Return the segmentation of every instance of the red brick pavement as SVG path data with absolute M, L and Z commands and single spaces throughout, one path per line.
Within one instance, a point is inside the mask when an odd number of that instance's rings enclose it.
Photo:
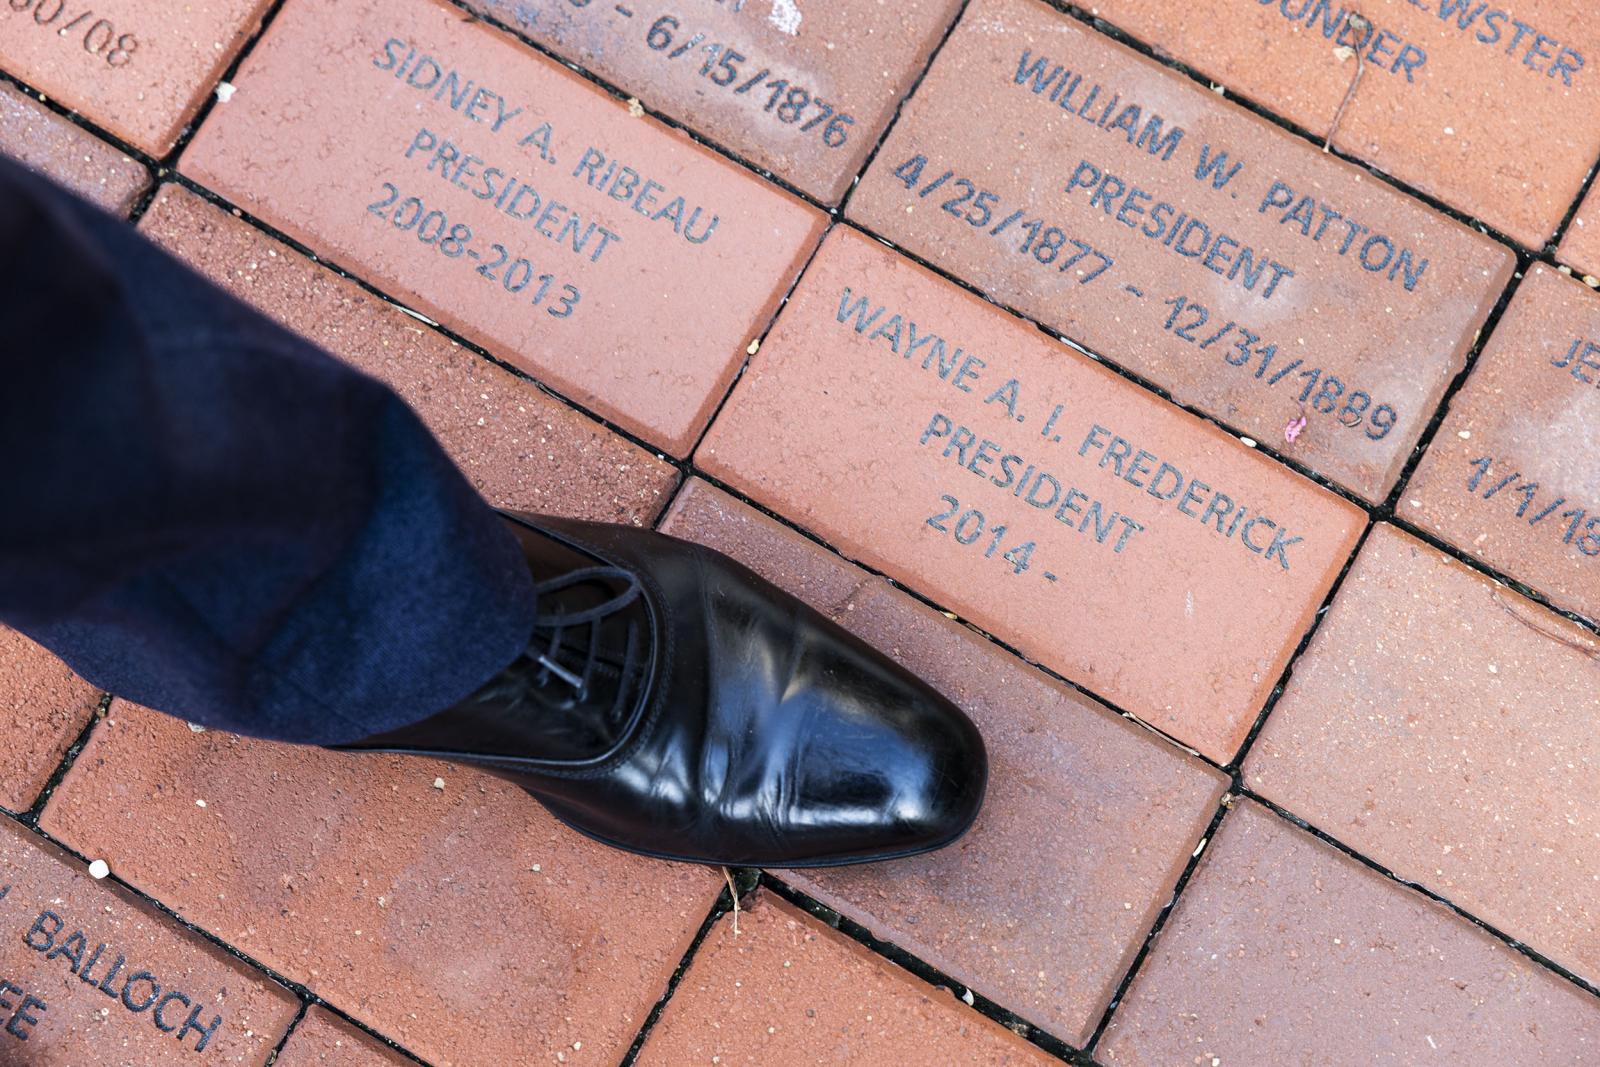
M 1594 935 L 1600 574 L 1596 296 L 1558 271 L 1595 272 L 1595 196 L 1577 205 L 1600 144 L 1592 105 L 1600 44 L 1575 5 L 1375 4 L 1354 22 L 1340 5 L 1101 4 L 1100 17 L 1028 1 L 719 0 L 705 10 L 621 0 L 198 3 L 178 14 L 119 0 L 12 0 L 0 16 L 0 148 L 119 214 L 225 287 L 402 392 L 493 503 L 661 527 L 731 553 L 918 672 L 973 714 L 994 756 L 990 801 L 971 835 L 936 855 L 832 872 L 740 872 L 737 923 L 720 872 L 623 856 L 574 836 L 508 785 L 445 764 L 311 752 L 191 728 L 106 696 L 22 636 L 0 630 L 0 971 L 0 1063 L 503 1064 L 651 1063 L 1564 1064 L 1600 1062 L 1600 946 Z

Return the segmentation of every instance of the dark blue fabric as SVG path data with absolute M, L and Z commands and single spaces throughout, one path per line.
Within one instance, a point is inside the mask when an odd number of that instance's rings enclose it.
M 423 719 L 466 695 L 512 660 L 528 641 L 535 609 L 532 582 L 515 539 L 448 459 L 419 419 L 394 393 L 238 302 L 115 220 L 0 157 L 0 573 L 0 620 L 50 648 L 89 681 L 117 695 L 208 726 L 286 741 L 328 743 L 352 740 Z

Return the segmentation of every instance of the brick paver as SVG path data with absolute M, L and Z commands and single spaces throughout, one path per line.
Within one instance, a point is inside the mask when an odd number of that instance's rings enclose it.
M 456 462 L 492 504 L 530 511 L 558 511 L 600 521 L 649 521 L 664 507 L 677 476 L 671 465 L 563 405 L 532 385 L 498 368 L 328 270 L 177 185 L 164 186 L 141 223 L 143 231 L 235 294 L 369 373 L 390 383 L 422 416 Z
M 1600 278 L 1600 188 L 1592 187 L 1574 215 L 1570 226 L 1564 235 L 1559 247 L 1559 258 L 1574 269 L 1580 275 Z
M 291 0 L 237 76 L 238 94 L 200 133 L 181 163 L 182 170 L 409 304 L 475 340 L 592 409 L 676 455 L 687 453 L 819 236 L 825 216 L 652 120 L 632 117 L 624 105 L 562 67 L 434 0 Z M 312 82 L 347 103 L 339 108 L 307 107 L 303 88 Z M 362 135 L 350 136 L 357 115 Z
M 1513 255 L 1500 246 L 1035 0 L 974 0 L 850 200 L 849 216 L 1170 391 L 1177 400 L 1205 411 L 1373 501 L 1384 498 L 1511 273 Z
M 981 993 L 1076 1045 L 1086 1041 L 1209 822 L 1227 782 L 1223 776 L 1015 659 L 979 636 L 698 479 L 676 499 L 662 529 L 716 547 L 791 590 L 934 685 L 975 718 L 992 759 L 990 786 L 979 821 L 959 845 L 947 852 L 861 867 L 783 873 L 784 879 Z
M 1600 620 L 1600 451 L 1594 447 L 1600 425 L 1600 293 L 1541 264 L 1531 269 L 1479 358 L 1467 385 L 1452 399 L 1449 413 L 1401 498 L 1400 515 L 1544 593 L 1559 605 Z
M 103 694 L 45 651 L 0 627 L 0 1065 L 232 1063 L 371 1067 L 538 1064 L 646 1065 L 1058 1062 L 961 999 L 1012 1011 L 1088 1064 L 1600 1064 L 1600 755 L 1600 635 L 1491 581 L 1499 573 L 1565 611 L 1600 620 L 1600 296 L 1555 268 L 1600 276 L 1600 191 L 1548 246 L 1600 151 L 1600 25 L 1578 1 L 1325 0 L 904 0 L 197 0 L 13 0 L 0 4 L 0 149 L 117 213 L 225 289 L 399 391 L 494 505 L 648 525 L 725 550 L 924 678 L 974 716 L 991 753 L 990 795 L 971 833 L 941 852 L 878 864 L 768 873 L 739 914 L 702 927 L 724 884 L 721 871 L 627 856 L 572 833 L 514 786 L 444 762 L 332 753 L 205 731 Z M 840 914 L 888 944 L 869 949 L 806 910 Z M 1237 758 L 1244 790 L 1208 834 Z M 269 13 L 235 75 L 219 80 Z
M 1383 877 L 1248 801 L 1227 817 L 1136 978 L 1096 1055 L 1110 1067 L 1254 1064 L 1510 1064 L 1563 1066 L 1595 1062 L 1600 1055 L 1600 1003 L 1437 904 Z
M 1023 1067 L 1060 1062 L 958 1002 L 950 992 L 931 987 L 779 899 L 759 893 L 747 903 L 735 937 L 730 916 L 718 921 L 639 1055 L 640 1067 L 677 1067 L 688 1064 L 769 1065 L 894 1063 L 907 1066 L 963 1064 Z
M 80 862 L 8 820 L 0 819 L 0 1062 L 8 1065 L 185 1064 L 264 1065 L 293 1018 L 298 1004 L 290 992 L 108 882 L 95 882 Z
M 306 1014 L 275 1061 L 273 1067 L 412 1067 L 413 1061 L 395 1052 L 320 1007 L 313 1007 Z
M 615 1064 L 624 1053 L 704 919 L 723 881 L 713 870 L 644 860 L 597 845 L 561 826 L 512 785 L 447 764 L 403 757 L 357 756 L 191 731 L 183 723 L 118 701 L 46 808 L 43 827 L 84 853 L 105 857 L 120 875 L 206 929 L 432 1062 L 440 1065 L 547 1062 L 563 1049 L 569 1064 Z
M 0 625 L 0 808 L 23 812 L 35 802 L 73 740 L 78 736 L 101 700 L 101 691 L 80 679 L 56 657 L 17 632 Z
M 142 164 L 8 84 L 0 83 L 0 151 L 27 165 L 109 211 L 126 215 L 150 181 Z
M 205 3 L 151 4 L 136 0 L 10 0 L 0 8 L 0 67 L 155 157 L 168 152 L 260 21 L 270 0 L 209 0 Z
M 836 203 L 862 166 L 898 104 L 959 9 L 958 0 L 904 0 L 898 3 L 807 3 L 734 0 L 713 4 L 685 4 L 673 1 L 528 4 L 519 0 L 468 0 L 475 9 L 500 18 L 574 62 L 819 199 Z
M 696 456 L 698 465 L 834 543 L 847 555 L 880 568 L 1113 702 L 1223 763 L 1235 753 L 1366 521 L 1357 508 L 852 230 L 831 234 Z
M 1600 648 L 1595 637 L 1389 526 L 1379 526 L 1369 539 L 1245 764 L 1246 784 L 1406 879 L 1427 887 L 1587 978 L 1600 979 Z
M 1569 208 L 1600 148 L 1600 85 L 1594 74 L 1600 55 L 1600 25 L 1585 0 L 1535 0 L 1506 6 L 1474 0 L 1369 0 L 1360 4 L 1314 0 L 1205 0 L 1177 5 L 1165 0 L 1096 0 L 1095 13 L 1213 80 L 1325 138 L 1338 119 L 1334 145 L 1537 248 L 1548 238 Z M 1368 26 L 1351 25 L 1350 14 L 1364 16 Z

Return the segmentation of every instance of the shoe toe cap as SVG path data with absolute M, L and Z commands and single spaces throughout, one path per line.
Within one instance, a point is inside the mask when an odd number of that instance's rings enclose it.
M 988 773 L 986 751 L 977 727 L 955 706 L 931 690 L 919 686 L 895 693 L 879 693 L 869 706 L 857 701 L 846 701 L 829 729 L 816 732 L 819 742 L 808 756 L 800 808 L 806 812 L 798 821 L 809 825 L 809 858 L 795 865 L 854 862 L 908 855 L 942 847 L 962 835 L 975 821 L 985 794 Z
M 912 753 L 906 773 L 899 776 L 896 809 L 898 828 L 908 845 L 926 848 L 945 843 L 964 833 L 976 819 L 986 791 L 988 773 L 986 749 L 978 729 L 966 715 L 942 697 L 929 693 L 916 700 L 907 747 Z

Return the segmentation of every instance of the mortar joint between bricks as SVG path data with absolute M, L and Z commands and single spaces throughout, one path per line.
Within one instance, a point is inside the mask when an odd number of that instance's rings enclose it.
M 830 216 L 836 216 L 839 210 L 832 207 L 772 172 L 751 162 L 732 150 L 706 138 L 686 124 L 648 107 L 639 98 L 613 83 L 564 58 L 516 27 L 494 16 L 468 7 L 468 0 L 443 0 L 468 15 L 471 22 L 480 23 L 514 39 L 522 45 L 577 75 L 619 101 L 636 103 L 648 117 L 683 134 L 694 143 L 735 163 Z
M 1458 222 L 1471 227 L 1521 254 L 1533 254 L 1534 250 L 1489 224 L 1390 174 L 1336 147 L 1328 149 L 1328 153 L 1361 170 L 1409 197 Z M 1173 57 L 1165 55 L 1133 35 L 1070 0 L 1039 0 L 1045 5 L 1089 26 L 1093 29 L 1165 68 L 1172 70 L 1210 91 L 1214 84 L 1211 79 Z M 1278 115 L 1263 105 L 1230 91 L 1226 100 L 1268 123 L 1284 130 L 1322 150 L 1321 139 L 1311 131 Z
M 763 870 L 761 874 L 761 886 L 848 938 L 890 964 L 903 970 L 929 985 L 946 990 L 953 997 L 961 999 L 962 990 L 971 995 L 970 1008 L 1056 1058 L 1075 1065 L 1089 1062 L 1085 1053 L 969 986 L 890 941 L 879 938 L 866 927 L 783 880 L 772 872 Z
M 1200 844 L 1188 858 L 1174 885 L 1169 898 L 1158 912 L 1154 921 L 1112 994 L 1102 1015 L 1085 1046 L 1084 1056 L 1091 1058 L 1132 985 L 1170 916 L 1177 906 L 1188 884 L 1215 838 L 1223 820 L 1232 809 L 1239 790 L 1231 787 L 1219 800 L 1218 805 L 1200 839 Z
M 1406 879 L 1312 823 L 1257 792 L 1247 789 L 1243 796 L 1267 809 L 1280 818 L 1390 881 L 1445 907 L 1462 919 L 1466 920 L 1534 963 L 1556 974 L 1590 995 L 1600 998 L 1600 986 L 1563 966 L 1446 897 L 1419 883 Z
M 861 166 L 841 198 L 838 211 L 841 218 L 860 183 L 872 165 L 898 123 L 906 105 L 917 93 L 952 35 L 963 21 L 972 0 L 962 0 L 940 39 L 929 51 L 928 56 L 904 93 L 896 103 L 890 116 L 872 147 L 864 157 Z
M 706 939 L 722 917 L 732 911 L 732 899 L 728 887 L 724 886 L 713 901 L 689 945 L 670 976 L 664 989 L 650 1010 L 620 1062 L 618 1067 L 633 1067 L 641 1051 Z M 733 868 L 735 884 L 749 880 L 753 868 Z M 741 897 L 748 895 L 749 890 L 740 890 Z

